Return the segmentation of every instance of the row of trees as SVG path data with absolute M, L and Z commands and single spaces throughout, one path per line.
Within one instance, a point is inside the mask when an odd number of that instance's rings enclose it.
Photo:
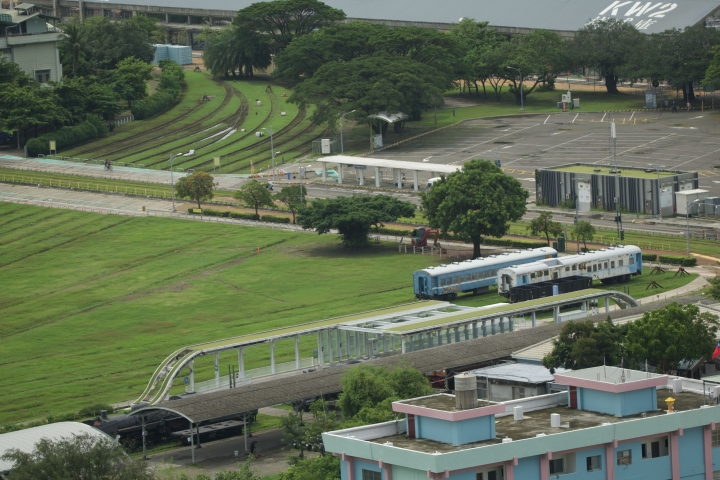
M 545 236 L 548 246 L 550 246 L 550 237 L 560 237 L 563 233 L 563 227 L 558 221 L 553 221 L 552 212 L 542 211 L 537 218 L 532 220 L 526 228 L 531 235 L 538 236 Z M 587 242 L 592 241 L 596 233 L 595 227 L 589 222 L 584 220 L 580 220 L 575 224 L 570 232 L 570 237 L 578 242 L 583 242 L 584 249 L 587 250 Z

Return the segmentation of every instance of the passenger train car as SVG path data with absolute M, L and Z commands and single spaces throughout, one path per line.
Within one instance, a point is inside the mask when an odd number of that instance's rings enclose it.
M 512 265 L 498 270 L 497 275 L 498 293 L 510 298 L 513 288 L 523 288 L 536 284 L 557 281 L 572 277 L 586 277 L 592 280 L 599 280 L 605 284 L 623 283 L 629 280 L 631 276 L 640 275 L 642 271 L 642 251 L 639 247 L 618 245 L 614 247 L 556 258 L 546 259 L 530 263 Z
M 518 265 L 557 257 L 557 251 L 549 247 L 543 248 L 522 250 L 470 260 L 455 262 L 449 265 L 442 264 L 438 266 L 416 271 L 413 276 L 415 297 L 423 299 L 432 299 L 447 300 L 455 298 L 459 292 L 468 292 L 479 293 L 485 291 L 491 286 L 496 285 L 498 270 L 513 265 Z

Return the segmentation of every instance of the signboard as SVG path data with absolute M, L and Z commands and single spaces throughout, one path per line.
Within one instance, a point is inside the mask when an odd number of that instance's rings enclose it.
M 377 134 L 379 135 L 373 135 L 373 142 L 374 148 L 382 148 L 383 146 L 383 139 L 381 134 Z
M 56 141 L 54 140 L 50 140 L 49 143 L 49 150 L 52 151 L 56 151 Z
M 218 156 L 214 157 L 214 165 L 215 167 L 219 167 L 220 165 L 220 158 L 221 157 Z
M 616 0 L 600 11 L 598 16 L 592 19 L 589 23 L 605 20 L 612 18 L 620 20 L 632 25 L 638 30 L 643 31 L 649 29 L 653 31 L 660 29 L 667 28 L 662 26 L 666 17 L 678 8 L 678 4 L 664 1 L 659 2 L 653 1 L 636 1 Z M 673 17 L 674 13 L 668 16 Z
M 653 89 L 647 89 L 645 95 L 645 108 L 657 108 L 657 91 Z
M 321 139 L 321 153 L 324 154 L 330 154 L 331 150 L 330 139 Z
M 364 165 L 354 165 L 354 168 L 357 170 L 365 170 L 366 168 L 366 166 Z
M 189 384 L 189 380 L 187 376 L 185 376 L 184 379 L 184 383 L 185 385 Z

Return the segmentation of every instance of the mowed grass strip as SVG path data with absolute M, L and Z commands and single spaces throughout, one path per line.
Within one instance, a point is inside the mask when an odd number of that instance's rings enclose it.
M 433 262 L 429 257 L 400 255 L 392 245 L 378 245 L 364 252 L 350 252 L 340 248 L 336 236 L 154 218 L 129 218 L 0 203 L 0 278 L 6 279 L 0 292 L 0 352 L 0 368 L 7 373 L 0 381 L 4 401 L 0 407 L 0 423 L 16 422 L 71 411 L 92 403 L 134 399 L 142 391 L 157 365 L 171 352 L 184 345 L 264 331 L 413 301 L 412 272 Z M 261 345 L 246 352 L 246 369 L 269 365 L 269 346 Z M 293 360 L 292 340 L 276 345 L 277 362 Z M 212 378 L 212 357 L 197 362 L 199 380 Z M 312 356 L 313 338 L 302 341 L 302 357 Z M 237 355 L 231 352 L 221 357 L 223 373 Z

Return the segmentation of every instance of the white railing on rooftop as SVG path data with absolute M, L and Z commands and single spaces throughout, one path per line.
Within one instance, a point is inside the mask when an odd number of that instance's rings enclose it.
M 272 375 L 271 367 L 267 366 L 254 369 L 246 370 L 244 375 L 244 379 L 239 379 L 239 372 L 235 372 L 235 382 L 237 386 L 252 384 L 254 379 Z M 218 388 L 229 388 L 229 375 L 225 374 L 220 376 L 219 387 L 215 379 L 199 382 L 195 382 L 195 392 L 200 393 Z M 296 370 L 296 366 L 295 361 L 276 364 L 276 370 L 275 374 L 280 374 Z M 315 362 L 314 358 L 305 358 L 300 360 L 300 369 L 308 368 L 315 366 Z M 192 392 L 190 385 L 185 385 L 186 394 Z
M 525 398 L 502 402 L 505 406 L 505 413 L 496 414 L 496 417 L 501 417 L 511 415 L 513 414 L 513 408 L 517 406 L 523 406 L 523 412 L 527 412 L 560 406 L 567 405 L 568 401 L 568 392 L 562 392 Z

